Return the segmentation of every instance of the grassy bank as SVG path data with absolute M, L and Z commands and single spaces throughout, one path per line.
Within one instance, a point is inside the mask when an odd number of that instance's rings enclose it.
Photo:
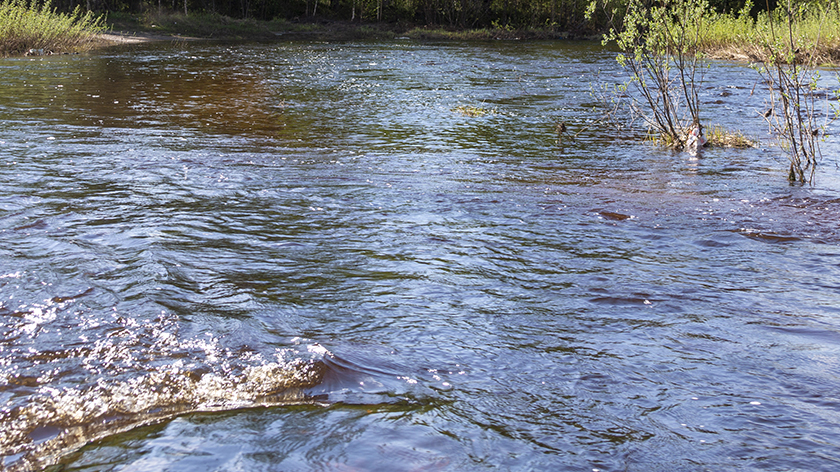
M 294 21 L 279 19 L 268 21 L 249 19 L 235 19 L 217 14 L 203 13 L 192 13 L 188 15 L 178 12 L 152 10 L 139 15 L 109 14 L 108 26 L 116 31 L 224 40 L 258 40 L 292 39 L 335 40 L 390 39 L 401 37 L 422 40 L 541 40 L 568 37 L 563 33 L 559 33 L 550 28 L 508 28 L 502 27 L 470 29 L 418 26 L 403 23 L 343 21 L 308 18 Z
M 387 39 L 397 36 L 400 30 L 399 25 L 383 24 L 366 24 L 324 20 L 292 21 L 281 19 L 266 21 L 251 19 L 236 19 L 213 13 L 192 13 L 188 15 L 177 12 L 165 11 L 159 12 L 154 8 L 142 14 L 136 15 L 117 13 L 108 15 L 108 27 L 114 30 L 131 34 L 162 35 L 219 40 L 243 40 L 260 41 L 296 39 L 329 40 Z
M 564 39 L 569 37 L 568 33 L 558 32 L 550 28 L 509 28 L 501 27 L 470 29 L 452 29 L 429 27 L 414 27 L 404 32 L 403 36 L 415 39 L 446 40 L 539 40 Z
M 101 18 L 89 13 L 83 13 L 78 9 L 70 14 L 57 13 L 48 2 L 40 5 L 34 0 L 3 0 L 0 4 L 0 56 L 78 52 L 92 47 L 96 39 L 96 35 L 104 30 L 104 24 Z
M 366 23 L 308 18 L 295 21 L 280 19 L 265 21 L 250 19 L 236 19 L 216 14 L 198 12 L 187 14 L 152 9 L 140 15 L 110 13 L 107 19 L 108 27 L 114 31 L 225 40 L 265 40 L 288 39 L 341 40 L 408 38 L 420 40 L 548 40 L 570 38 L 569 34 L 550 28 L 519 28 L 501 27 L 468 29 L 436 27 L 384 22 Z M 699 37 L 699 49 L 708 56 L 744 60 L 759 60 L 766 49 L 761 43 L 771 36 L 770 19 L 781 25 L 780 10 L 771 15 L 762 12 L 755 19 L 745 14 L 723 14 L 711 13 L 703 22 L 703 30 Z M 821 64 L 840 64 L 840 8 L 807 11 L 796 22 L 795 37 L 800 38 L 800 50 L 811 55 Z M 587 39 L 600 39 L 595 36 Z
M 779 9 L 770 13 L 760 12 L 755 19 L 744 13 L 738 14 L 711 14 L 704 25 L 704 30 L 699 35 L 699 47 L 704 53 L 715 57 L 759 61 L 766 59 L 769 44 L 781 42 L 789 42 L 792 35 L 795 50 L 799 50 L 798 61 L 809 59 L 815 64 L 840 64 L 840 4 L 835 5 L 827 4 L 822 6 L 814 5 L 809 9 L 794 13 L 793 27 L 789 34 L 785 27 L 788 20 L 783 9 Z

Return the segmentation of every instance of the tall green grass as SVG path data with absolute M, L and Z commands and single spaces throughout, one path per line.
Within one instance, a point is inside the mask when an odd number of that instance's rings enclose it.
M 703 26 L 703 30 L 699 35 L 699 48 L 703 51 L 711 53 L 737 55 L 752 59 L 763 59 L 770 46 L 778 46 L 779 42 L 788 43 L 793 38 L 793 50 L 798 50 L 807 55 L 816 63 L 840 63 L 840 5 L 827 2 L 823 5 L 815 4 L 794 13 L 791 32 L 787 32 L 788 17 L 783 7 L 771 12 L 760 12 L 754 20 L 745 12 L 738 14 L 718 14 L 710 13 Z
M 41 54 L 79 51 L 90 47 L 99 33 L 105 30 L 104 19 L 89 12 L 83 13 L 78 6 L 72 14 L 58 13 L 48 1 L 40 3 L 36 0 L 1 0 L 0 5 L 0 56 L 21 55 L 31 51 Z

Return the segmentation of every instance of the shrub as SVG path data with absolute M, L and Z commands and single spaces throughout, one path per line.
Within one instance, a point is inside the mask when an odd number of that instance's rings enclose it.
M 105 29 L 103 18 L 89 12 L 83 13 L 78 6 L 71 14 L 58 13 L 49 2 L 41 4 L 35 0 L 3 0 L 0 4 L 0 55 L 5 56 L 33 53 L 42 54 L 77 51 L 89 47 L 99 33 Z

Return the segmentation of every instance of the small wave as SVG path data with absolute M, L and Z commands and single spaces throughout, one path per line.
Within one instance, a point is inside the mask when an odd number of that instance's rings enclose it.
M 0 331 L 9 339 L 25 339 L 29 348 L 0 349 L 0 394 L 6 403 L 0 411 L 0 470 L 32 471 L 58 464 L 69 454 L 90 443 L 143 426 L 160 423 L 185 414 L 309 403 L 389 403 L 402 394 L 411 398 L 426 383 L 406 375 L 413 370 L 397 363 L 392 352 L 369 346 L 351 346 L 340 358 L 319 344 L 296 338 L 285 348 L 263 346 L 231 348 L 209 332 L 185 336 L 178 332 L 186 326 L 176 315 L 163 313 L 148 318 L 83 310 L 81 302 L 95 296 L 96 289 L 85 289 L 69 295 L 47 295 L 43 301 L 10 307 L 0 306 L 0 312 L 8 314 L 0 321 Z
M 602 210 L 597 212 L 600 216 L 609 220 L 618 221 L 622 221 L 636 218 L 632 215 L 629 215 L 611 211 Z
M 276 362 L 240 367 L 237 372 L 212 372 L 200 373 L 171 366 L 124 381 L 110 383 L 102 379 L 95 385 L 85 388 L 65 388 L 41 387 L 36 397 L 25 406 L 0 413 L 0 423 L 5 424 L 0 439 L 0 447 L 6 455 L 17 459 L 5 465 L 8 471 L 37 470 L 55 463 L 62 457 L 88 443 L 142 426 L 157 423 L 185 413 L 219 411 L 264 406 L 303 403 L 309 400 L 304 390 L 319 383 L 325 371 L 325 364 L 320 360 L 295 359 L 287 362 Z
M 411 369 L 388 360 L 392 357 L 369 346 L 351 350 L 340 357 L 318 344 L 307 343 L 297 338 L 292 341 L 295 347 L 276 350 L 273 357 L 248 350 L 234 352 L 220 347 L 217 340 L 178 339 L 172 332 L 172 320 L 160 319 L 133 325 L 134 336 L 127 336 L 125 342 L 48 354 L 56 359 L 81 357 L 92 362 L 116 356 L 124 357 L 123 362 L 109 365 L 93 383 L 78 387 L 38 378 L 28 379 L 0 372 L 8 385 L 26 386 L 31 393 L 23 404 L 0 411 L 0 469 L 18 472 L 40 470 L 60 463 L 64 458 L 88 444 L 141 427 L 161 423 L 186 414 L 215 412 L 299 404 L 413 402 L 418 389 L 423 390 L 427 382 L 405 375 Z M 140 345 L 166 356 L 152 365 L 130 361 L 129 344 L 134 347 Z M 136 336 L 156 339 L 150 344 L 137 341 Z
M 97 323 L 106 338 L 71 348 L 6 352 L 0 359 L 0 366 L 11 365 L 9 356 L 14 356 L 18 364 L 32 364 L 30 369 L 0 369 L 0 391 L 16 399 L 0 411 L 0 469 L 11 471 L 39 470 L 55 464 L 68 454 L 89 443 L 142 426 L 158 423 L 183 414 L 314 402 L 307 390 L 321 383 L 327 369 L 324 359 L 332 354 L 315 344 L 302 353 L 296 348 L 275 350 L 273 355 L 223 349 L 216 339 L 183 339 L 177 336 L 177 321 L 164 317 L 143 321 L 116 316 L 113 320 L 75 320 L 78 325 Z M 11 331 L 48 344 L 46 330 L 27 329 L 31 323 L 54 324 L 71 314 L 65 309 L 75 297 L 60 297 L 62 303 L 48 303 L 44 306 L 22 307 L 26 320 L 12 321 Z M 87 374 L 80 374 L 79 366 L 85 366 Z M 41 370 L 40 376 L 29 374 Z M 68 360 L 71 367 L 63 369 Z
M 322 358 L 325 368 L 321 383 L 307 391 L 315 397 L 330 403 L 366 404 L 378 404 L 404 400 L 415 401 L 421 397 L 426 397 L 429 392 L 428 388 L 434 384 L 444 389 L 449 384 L 438 378 L 420 378 L 409 374 L 421 370 L 401 364 L 392 350 L 368 345 L 351 345 L 342 347 L 340 355 L 332 351 Z
M 801 241 L 800 237 L 789 235 L 784 235 L 772 232 L 755 231 L 747 229 L 743 229 L 738 232 L 746 237 L 770 243 L 783 243 Z

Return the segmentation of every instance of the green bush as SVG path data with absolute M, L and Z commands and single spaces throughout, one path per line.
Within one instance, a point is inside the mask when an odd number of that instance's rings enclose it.
M 105 29 L 103 18 L 88 12 L 84 13 L 77 7 L 71 14 L 59 13 L 48 2 L 40 4 L 35 0 L 3 0 L 0 4 L 0 56 L 20 55 L 29 53 L 44 54 L 79 51 L 89 46 L 99 33 Z

